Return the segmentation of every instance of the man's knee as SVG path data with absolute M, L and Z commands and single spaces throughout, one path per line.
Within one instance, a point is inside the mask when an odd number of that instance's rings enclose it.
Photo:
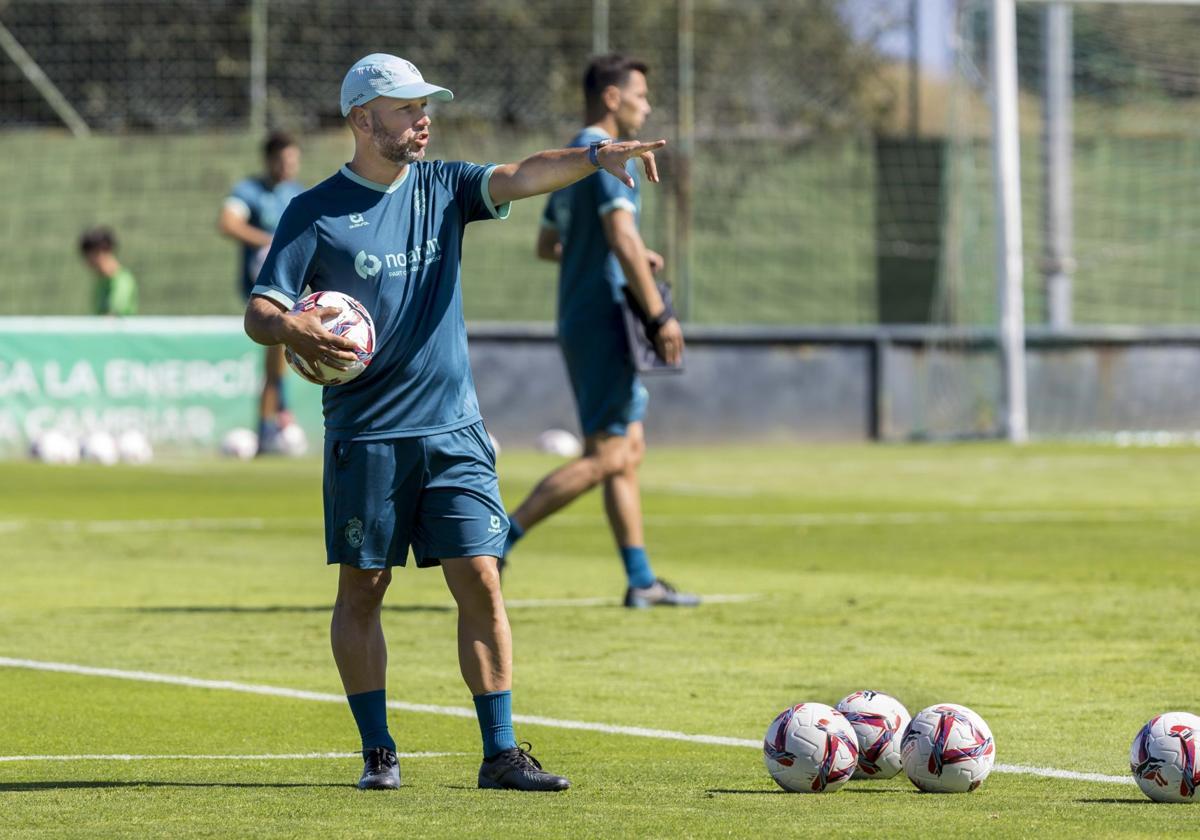
M 642 463 L 644 459 L 646 448 L 644 440 L 635 440 L 631 439 L 629 446 L 628 455 L 626 466 L 626 470 L 636 470 Z
M 612 435 L 604 438 L 596 442 L 585 457 L 592 461 L 594 483 L 598 483 L 616 475 L 623 473 L 633 462 L 633 450 L 628 437 Z
M 369 569 L 363 570 L 343 565 L 340 572 L 337 607 L 356 613 L 369 613 L 379 609 L 392 577 L 390 569 Z
M 479 557 L 447 559 L 442 560 L 443 571 L 452 594 L 461 610 L 473 613 L 503 611 L 503 600 L 500 576 L 495 558 L 480 556 Z

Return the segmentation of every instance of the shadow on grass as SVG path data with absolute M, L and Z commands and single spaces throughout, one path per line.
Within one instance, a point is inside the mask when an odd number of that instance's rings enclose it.
M 331 613 L 333 608 L 332 604 L 315 606 L 295 605 L 240 606 L 231 605 L 132 607 L 121 611 L 149 614 L 276 614 L 299 613 Z M 452 612 L 457 608 L 452 605 L 430 604 L 400 604 L 398 605 L 385 605 L 381 608 L 384 612 L 411 613 L 433 612 L 442 613 Z
M 705 792 L 709 794 L 721 793 L 756 794 L 760 796 L 793 796 L 790 791 L 782 791 L 777 787 L 772 790 L 765 788 L 758 790 L 736 790 L 736 788 L 720 787 L 711 787 Z M 900 787 L 891 787 L 887 788 L 877 787 L 842 787 L 840 791 L 833 791 L 837 793 L 844 791 L 848 793 L 889 793 L 895 796 L 905 796 L 909 793 L 920 793 L 920 791 L 907 791 Z M 794 796 L 804 796 L 804 793 L 796 793 Z
M 0 783 L 0 792 L 22 792 L 54 790 L 161 787 L 206 788 L 327 788 L 325 787 L 356 789 L 356 785 L 342 782 L 336 783 L 306 783 L 302 782 L 290 783 L 230 782 L 196 782 L 147 780 L 135 781 L 53 781 Z
M 1122 798 L 1108 797 L 1110 798 L 1085 798 L 1077 799 L 1076 802 L 1083 804 L 1108 804 L 1131 805 L 1150 805 L 1171 804 L 1169 803 L 1157 803 L 1147 798 L 1138 798 L 1134 797 Z

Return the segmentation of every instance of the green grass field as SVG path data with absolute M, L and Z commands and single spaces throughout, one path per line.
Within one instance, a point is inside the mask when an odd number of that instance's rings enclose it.
M 851 784 L 829 796 L 785 795 L 767 777 L 759 749 L 524 723 L 517 730 L 549 768 L 570 776 L 575 787 L 561 796 L 476 791 L 478 735 L 474 720 L 437 710 L 395 710 L 390 723 L 402 750 L 429 754 L 402 759 L 405 786 L 396 793 L 362 794 L 352 787 L 362 766 L 354 757 L 254 758 L 278 754 L 354 753 L 358 741 L 328 649 L 327 627 L 335 574 L 323 564 L 317 461 L 165 462 L 143 468 L 53 468 L 21 463 L 0 464 L 0 706 L 0 836 L 444 837 L 764 837 L 1075 837 L 1200 835 L 1200 808 L 1151 804 L 1127 779 L 1128 744 L 1144 720 L 1166 709 L 1200 710 L 1195 684 L 1200 518 L 1200 450 L 982 446 L 666 449 L 652 452 L 643 474 L 649 543 L 658 573 L 701 592 L 751 598 L 681 611 L 628 612 L 614 605 L 624 586 L 595 495 L 582 500 L 522 542 L 505 582 L 516 645 L 517 714 L 755 740 L 784 706 L 803 700 L 830 702 L 865 686 L 894 693 L 913 711 L 942 700 L 967 704 L 989 720 L 1003 767 L 972 795 L 919 795 L 905 779 Z M 454 618 L 440 573 L 410 569 L 396 574 L 384 618 L 391 651 L 390 699 L 469 710 L 455 660 Z M 316 692 L 333 701 L 18 667 L 17 659 Z M 555 460 L 508 451 L 500 459 L 504 495 L 513 504 Z M 1018 768 L 1046 768 L 1121 777 L 1109 782 L 1032 775 Z M 116 760 L 116 755 L 185 757 Z

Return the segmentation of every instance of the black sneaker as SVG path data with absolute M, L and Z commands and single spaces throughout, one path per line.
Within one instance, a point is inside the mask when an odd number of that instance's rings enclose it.
M 364 766 L 363 774 L 358 783 L 358 788 L 362 790 L 383 790 L 396 789 L 400 787 L 401 781 L 398 759 L 396 752 L 385 747 L 378 747 L 367 750 L 363 750 Z
M 569 779 L 544 771 L 539 762 L 530 755 L 531 745 L 526 742 L 521 745 L 504 751 L 489 759 L 485 759 L 481 765 L 478 777 L 478 788 L 507 789 L 526 791 L 561 791 L 570 788 Z
M 650 586 L 642 588 L 629 587 L 626 592 L 624 600 L 624 606 L 630 608 L 647 608 L 655 606 L 680 606 L 693 607 L 699 605 L 701 598 L 697 595 L 678 591 L 670 584 L 660 578 L 654 581 Z

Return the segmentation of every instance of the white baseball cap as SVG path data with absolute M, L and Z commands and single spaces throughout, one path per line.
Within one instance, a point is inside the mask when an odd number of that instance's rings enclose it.
M 344 77 L 341 88 L 341 114 L 347 117 L 352 107 L 362 105 L 379 96 L 407 99 L 431 98 L 446 101 L 453 100 L 453 94 L 450 90 L 427 83 L 415 65 L 405 59 L 389 54 L 375 53 L 366 56 L 354 64 Z

